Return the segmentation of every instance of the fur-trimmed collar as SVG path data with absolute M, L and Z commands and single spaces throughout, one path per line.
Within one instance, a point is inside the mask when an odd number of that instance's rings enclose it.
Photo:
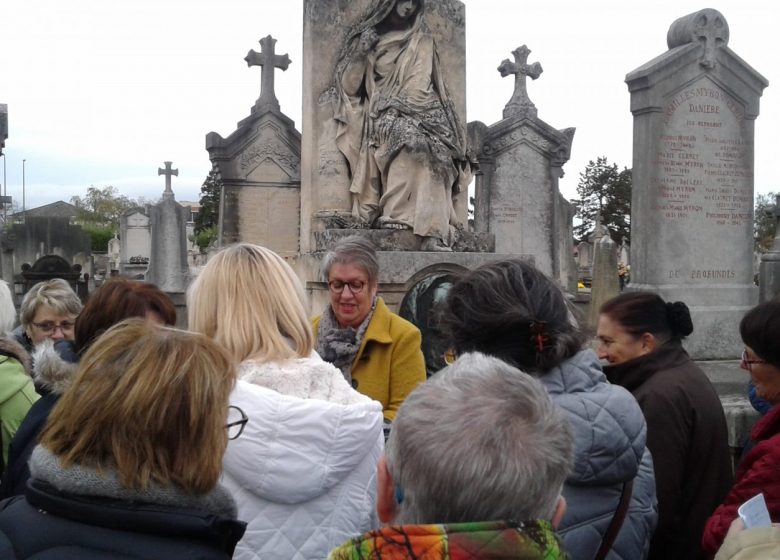
M 33 361 L 33 377 L 36 383 L 54 394 L 62 394 L 70 385 L 79 364 L 70 362 L 62 358 L 55 347 L 53 340 L 47 339 L 36 346 L 32 355 Z
M 30 356 L 23 346 L 11 337 L 7 336 L 5 337 L 0 337 L 0 354 L 9 356 L 19 361 L 28 375 L 31 375 L 31 360 Z

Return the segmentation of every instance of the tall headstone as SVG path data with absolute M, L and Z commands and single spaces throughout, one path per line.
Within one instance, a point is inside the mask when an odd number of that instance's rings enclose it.
M 634 120 L 631 271 L 631 288 L 656 291 L 667 300 L 683 300 L 693 312 L 694 332 L 685 345 L 695 359 L 725 359 L 737 357 L 743 348 L 738 333 L 739 318 L 756 302 L 758 294 L 753 282 L 751 255 L 753 215 L 754 124 L 759 112 L 759 99 L 769 82 L 728 47 L 729 27 L 723 15 L 712 9 L 705 9 L 673 21 L 667 36 L 669 50 L 626 75 Z
M 620 291 L 619 284 L 617 254 L 617 246 L 608 234 L 599 238 L 594 245 L 594 257 L 592 273 L 591 296 L 588 317 L 588 325 L 593 328 L 598 324 L 599 310 L 606 301 L 618 295 Z
M 558 281 L 563 288 L 570 287 L 573 246 L 571 227 L 572 207 L 559 192 L 559 180 L 563 175 L 563 166 L 569 159 L 575 128 L 557 130 L 537 117 L 537 108 L 529 98 L 526 85 L 527 77 L 537 79 L 542 72 L 540 63 L 528 64 L 529 49 L 524 45 L 513 51 L 514 61 L 504 60 L 498 68 L 502 76 L 515 76 L 515 90 L 503 113 L 504 119 L 486 129 L 479 151 L 481 178 L 475 206 L 475 230 L 495 233 L 497 252 L 515 254 L 533 254 L 537 268 Z
M 777 195 L 775 206 L 768 210 L 768 213 L 775 218 L 777 223 L 772 248 L 768 251 L 761 255 L 759 269 L 759 300 L 763 302 L 774 299 L 780 295 L 780 195 Z
M 113 238 L 108 241 L 107 251 L 108 255 L 108 274 L 113 270 L 119 271 L 121 259 L 121 243 L 117 236 L 116 232 Z
M 277 69 L 286 70 L 291 62 L 287 55 L 276 55 L 275 40 L 270 35 L 260 40 L 261 52 L 250 50 L 245 59 L 249 67 L 261 66 L 261 93 L 251 110 L 250 116 L 239 122 L 237 130 L 225 139 L 213 131 L 206 136 L 206 145 L 211 161 L 218 169 L 223 184 L 219 221 L 219 238 L 221 244 L 243 241 L 255 243 L 268 247 L 284 257 L 298 254 L 300 213 L 301 149 L 301 135 L 295 128 L 294 122 L 282 113 L 274 89 L 274 74 Z
M 131 278 L 144 278 L 150 261 L 152 248 L 151 221 L 148 207 L 133 207 L 124 212 L 120 218 L 120 255 L 119 270 L 121 274 Z
M 186 226 L 188 218 L 188 210 L 176 202 L 171 185 L 171 177 L 178 174 L 178 169 L 172 169 L 171 162 L 165 162 L 165 168 L 158 169 L 158 175 L 165 175 L 165 190 L 159 203 L 150 207 L 151 243 L 151 255 L 145 280 L 159 286 L 162 291 L 174 293 L 186 291 L 188 279 L 188 271 L 186 237 Z

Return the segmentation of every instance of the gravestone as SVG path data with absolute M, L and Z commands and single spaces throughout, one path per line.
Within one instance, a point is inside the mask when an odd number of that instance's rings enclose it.
M 686 341 L 686 349 L 695 359 L 725 359 L 738 357 L 742 349 L 737 326 L 742 315 L 756 303 L 758 293 L 753 283 L 752 262 L 754 124 L 759 112 L 759 99 L 769 82 L 728 47 L 729 27 L 723 15 L 710 8 L 683 17 L 672 23 L 667 36 L 669 50 L 626 75 L 634 122 L 632 209 L 631 288 L 656 291 L 668 301 L 684 301 L 691 309 L 695 331 Z
M 527 95 L 526 78 L 537 79 L 543 71 L 539 63 L 528 64 L 529 49 L 524 45 L 513 51 L 514 61 L 504 60 L 498 68 L 502 76 L 515 75 L 514 93 L 504 109 L 503 119 L 483 132 L 478 152 L 481 176 L 475 201 L 475 230 L 495 233 L 497 252 L 515 254 L 534 254 L 537 268 L 557 281 L 564 288 L 569 289 L 574 275 L 572 262 L 573 240 L 571 225 L 573 210 L 570 203 L 560 194 L 558 183 L 563 174 L 563 166 L 569 159 L 575 128 L 557 130 L 538 118 L 536 107 Z
M 152 251 L 152 238 L 149 208 L 135 207 L 124 212 L 120 218 L 120 257 L 119 270 L 121 274 L 130 278 L 141 279 L 145 277 Z
M 165 188 L 160 202 L 150 207 L 149 219 L 151 227 L 151 254 L 145 280 L 156 285 L 163 291 L 171 293 L 180 293 L 185 291 L 188 283 L 188 273 L 186 235 L 186 226 L 188 218 L 188 210 L 176 202 L 171 184 L 171 177 L 178 174 L 178 170 L 172 168 L 171 162 L 165 162 L 165 168 L 158 168 L 158 175 L 165 175 Z
M 760 258 L 759 273 L 759 301 L 764 302 L 777 298 L 780 293 L 780 195 L 777 195 L 775 206 L 767 210 L 768 214 L 775 218 L 777 223 L 775 231 L 775 235 L 771 249 L 762 254 Z
M 47 255 L 57 255 L 69 263 L 75 263 L 78 256 L 82 255 L 82 263 L 86 264 L 91 261 L 91 236 L 78 225 L 72 224 L 70 217 L 51 215 L 26 215 L 22 223 L 12 223 L 0 232 L 0 249 L 2 256 L 3 279 L 10 283 L 15 282 L 14 278 L 20 271 L 23 263 L 33 263 Z M 91 273 L 90 267 L 85 265 L 85 271 Z
M 594 255 L 591 286 L 591 297 L 588 318 L 588 326 L 595 329 L 598 322 L 600 307 L 608 300 L 618 295 L 620 291 L 619 284 L 617 254 L 617 246 L 608 234 L 603 236 L 594 243 Z
M 121 243 L 118 238 L 116 232 L 113 238 L 108 241 L 107 254 L 108 252 L 108 274 L 110 274 L 112 270 L 118 271 L 119 269 L 121 258 Z
M 85 299 L 87 295 L 82 285 L 85 282 L 80 282 L 81 271 L 82 269 L 80 265 L 72 265 L 65 259 L 58 255 L 45 255 L 38 259 L 31 265 L 27 264 L 23 266 L 21 274 L 24 280 L 24 293 L 28 291 L 37 283 L 57 278 L 63 279 L 69 283 L 75 292 Z
M 220 172 L 223 186 L 220 207 L 219 238 L 221 244 L 243 241 L 260 244 L 284 256 L 292 256 L 298 253 L 300 215 L 301 149 L 301 135 L 295 128 L 294 122 L 282 113 L 274 89 L 274 73 L 276 69 L 286 70 L 291 62 L 288 56 L 275 54 L 275 40 L 270 35 L 260 40 L 261 52 L 250 50 L 245 59 L 249 67 L 261 66 L 261 93 L 251 111 L 250 116 L 239 122 L 237 130 L 225 139 L 213 131 L 206 136 L 206 146 L 211 160 Z

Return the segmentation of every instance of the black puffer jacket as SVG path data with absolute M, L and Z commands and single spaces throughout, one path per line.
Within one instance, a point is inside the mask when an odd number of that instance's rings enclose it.
M 225 560 L 231 558 L 236 544 L 244 533 L 245 524 L 234 519 L 209 512 L 151 504 L 143 504 L 90 496 L 70 495 L 39 479 L 31 479 L 25 497 L 19 496 L 0 502 L 0 559 L 71 560 L 150 559 Z

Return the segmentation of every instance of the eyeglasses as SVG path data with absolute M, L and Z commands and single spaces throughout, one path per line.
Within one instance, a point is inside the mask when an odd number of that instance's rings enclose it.
M 330 291 L 335 294 L 342 294 L 344 289 L 346 286 L 353 295 L 357 295 L 362 292 L 367 282 L 357 280 L 348 282 L 338 281 L 340 280 L 328 281 L 328 286 Z
M 76 324 L 72 321 L 63 321 L 59 323 L 56 323 L 52 321 L 45 321 L 40 323 L 34 322 L 31 324 L 45 334 L 53 334 L 58 328 L 63 332 L 74 330 L 73 329 Z
M 449 365 L 453 364 L 456 360 L 457 359 L 457 355 L 454 350 L 450 349 L 445 352 L 442 356 L 444 360 L 445 363 Z
M 758 359 L 749 359 L 748 354 L 746 349 L 744 349 L 741 358 L 740 368 L 741 367 L 752 373 L 752 364 L 767 364 L 766 360 Z
M 228 440 L 236 440 L 243 432 L 245 427 L 248 422 L 248 417 L 242 409 L 230 404 L 228 414 L 228 421 L 225 427 L 228 432 Z

